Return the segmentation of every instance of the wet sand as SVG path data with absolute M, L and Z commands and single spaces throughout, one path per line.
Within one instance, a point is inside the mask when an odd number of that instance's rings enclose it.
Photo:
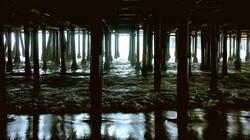
M 75 113 L 90 112 L 89 72 L 87 67 L 82 70 L 72 73 L 69 70 L 67 75 L 63 77 L 58 73 L 59 68 L 49 70 L 46 74 L 42 71 L 41 76 L 41 92 L 33 91 L 33 82 L 32 77 L 26 79 L 22 72 L 7 74 L 6 78 L 7 86 L 7 107 L 8 113 L 21 114 L 29 114 L 35 110 L 39 113 L 51 113 L 55 114 L 68 113 Z M 110 72 L 105 71 L 103 74 L 102 110 L 102 112 L 145 112 L 159 110 L 176 109 L 177 71 L 177 63 L 169 63 L 167 72 L 162 72 L 161 91 L 158 93 L 154 92 L 153 85 L 154 82 L 153 73 L 149 73 L 147 78 L 142 76 L 132 68 L 128 61 L 118 59 L 113 61 Z M 190 109 L 195 108 L 199 108 L 206 109 L 210 108 L 225 109 L 231 108 L 244 109 L 248 109 L 250 105 L 250 63 L 248 62 L 242 64 L 242 71 L 234 71 L 233 62 L 229 62 L 229 76 L 224 76 L 220 75 L 220 66 L 218 70 L 219 82 L 218 88 L 219 92 L 215 95 L 211 94 L 209 90 L 210 78 L 210 73 L 208 72 L 199 70 L 199 64 L 192 64 L 192 71 L 193 75 L 189 77 L 189 92 L 190 98 L 189 105 Z M 33 98 L 33 93 L 38 94 L 36 99 Z

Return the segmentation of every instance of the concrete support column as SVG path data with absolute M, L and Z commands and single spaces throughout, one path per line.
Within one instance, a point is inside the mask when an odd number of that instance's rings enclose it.
M 153 30 L 152 23 L 149 24 L 148 35 L 147 42 L 148 46 L 147 44 L 148 48 L 148 50 L 147 61 L 148 59 L 147 64 L 147 70 L 148 72 L 152 72 L 153 70 L 152 60 L 153 54 L 153 47 L 152 43 L 153 37 Z
M 119 50 L 119 35 L 117 32 L 115 35 L 115 57 L 116 59 L 120 57 Z
M 8 32 L 6 37 L 7 39 L 6 38 L 8 49 L 8 58 L 6 66 L 6 71 L 8 72 L 12 72 L 13 69 L 12 56 L 11 52 L 12 53 L 11 47 L 12 43 L 11 34 L 11 28 L 8 28 Z
M 46 41 L 46 25 L 42 25 L 42 50 L 43 58 L 42 56 L 43 60 L 43 62 L 42 71 L 43 69 L 46 73 L 47 69 L 47 56 Z
M 250 42 L 250 33 L 247 33 L 247 39 L 246 48 L 246 52 L 245 61 L 249 61 L 250 55 L 249 57 L 250 53 L 249 55 Z
M 233 61 L 232 53 L 231 49 L 232 51 L 232 35 L 233 34 L 229 33 L 229 56 L 228 61 Z
M 83 66 L 86 66 L 86 33 L 83 29 L 82 34 L 82 61 L 81 62 Z
M 179 15 L 177 25 L 178 29 L 177 33 L 178 35 L 177 37 L 178 45 L 177 47 L 182 49 L 178 49 L 178 60 L 177 79 L 177 123 L 179 138 L 180 140 L 185 139 L 187 139 L 187 135 L 188 115 L 188 105 L 189 97 L 188 78 L 188 64 L 187 64 L 189 40 L 189 30 L 188 19 L 188 15 L 185 14 L 187 13 L 183 11 L 182 14 Z
M 81 49 L 80 42 L 80 36 L 81 32 L 79 28 L 78 33 L 78 51 L 77 58 L 81 58 L 80 47 Z
M 25 44 L 25 74 L 26 76 L 30 76 L 32 75 L 30 63 L 30 58 L 29 56 L 30 52 L 29 50 L 30 46 L 29 48 L 30 44 L 30 32 L 28 28 L 28 25 L 24 25 L 24 30 Z
M 217 41 L 218 37 L 221 37 L 217 34 L 216 30 L 217 31 L 218 26 L 215 25 L 215 21 L 212 19 L 211 18 L 209 23 L 210 25 L 210 37 L 211 53 L 211 68 L 210 85 L 210 90 L 212 94 L 216 94 L 218 90 L 218 82 L 217 65 L 217 57 L 218 45 Z
M 64 33 L 64 28 L 62 25 L 59 30 L 60 30 L 60 38 L 61 44 L 60 42 L 61 46 L 61 75 L 65 75 L 67 70 L 66 67 L 66 39 Z
M 227 75 L 228 74 L 227 67 L 227 30 L 225 27 L 223 30 L 223 38 L 224 36 L 223 41 L 223 62 L 222 71 L 222 75 Z
M 38 53 L 39 55 L 38 40 L 38 25 L 34 24 L 33 27 L 33 37 L 32 35 L 33 41 L 33 47 L 34 47 L 33 49 L 34 53 L 33 51 L 34 55 L 33 61 L 34 65 L 33 63 L 34 69 L 34 84 L 33 88 L 34 92 L 34 96 L 37 96 L 37 92 L 39 92 L 41 90 L 40 83 L 39 65 L 39 60 Z
M 78 68 L 78 66 L 76 61 L 76 57 L 75 42 L 75 27 L 71 27 L 71 44 L 72 58 L 72 62 L 71 69 L 72 71 L 76 71 Z
M 238 29 L 237 33 L 236 37 L 237 36 L 236 48 L 236 52 L 235 65 L 235 70 L 241 70 L 241 62 L 240 53 L 241 39 L 241 33 L 240 29 Z
M 18 28 L 15 33 L 15 54 L 14 63 L 19 64 L 21 63 L 20 54 L 20 43 L 19 45 L 20 39 L 20 31 Z
M 197 38 L 198 40 L 197 30 L 195 30 L 194 41 L 194 55 L 193 62 L 196 63 L 198 62 L 197 53 Z
M 156 92 L 160 92 L 161 88 L 161 72 L 160 68 L 161 60 L 160 62 L 161 58 L 161 43 L 160 45 L 161 39 L 161 17 L 159 15 L 155 15 L 155 26 L 154 31 L 155 35 L 154 42 L 155 46 L 154 44 L 154 89 Z
M 91 25 L 92 41 L 91 57 L 90 76 L 90 84 L 91 104 L 91 128 L 92 132 L 91 135 L 91 139 L 101 139 L 101 119 L 102 109 L 101 111 L 102 105 L 102 54 L 103 28 L 101 24 L 101 19 L 97 18 L 96 18 Z

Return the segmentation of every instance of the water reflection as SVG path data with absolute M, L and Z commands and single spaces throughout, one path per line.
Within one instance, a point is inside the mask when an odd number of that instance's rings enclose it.
M 94 138 L 103 139 L 144 139 L 148 140 L 153 139 L 178 139 L 177 119 L 177 115 L 176 111 L 155 111 L 157 112 L 137 113 L 114 113 L 102 114 L 101 120 L 98 127 L 98 122 L 93 122 L 90 115 L 86 113 L 78 114 L 53 115 L 51 114 L 35 115 L 37 114 L 29 115 L 8 115 L 9 122 L 7 128 L 7 135 L 10 140 L 18 139 L 22 140 L 29 139 L 86 139 Z M 226 112 L 213 110 L 207 111 L 199 109 L 189 110 L 189 118 L 188 131 L 191 139 L 249 139 L 250 135 L 250 111 L 240 111 L 230 110 Z

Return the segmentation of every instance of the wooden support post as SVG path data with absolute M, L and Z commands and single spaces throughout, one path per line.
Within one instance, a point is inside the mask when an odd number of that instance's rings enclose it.
M 119 35 L 117 32 L 115 35 L 115 57 L 116 59 L 120 57 L 119 50 Z
M 175 32 L 175 53 L 174 51 L 175 57 L 175 62 L 178 62 L 178 32 L 179 31 Z
M 8 41 L 7 43 L 8 37 L 8 32 L 5 32 L 3 36 L 4 37 L 5 36 L 4 49 L 5 56 L 8 56 Z
M 214 19 L 210 19 L 210 37 L 211 53 L 211 67 L 210 84 L 210 90 L 212 94 L 216 94 L 218 91 L 218 83 L 217 66 L 217 53 L 218 49 L 217 51 L 218 46 L 217 39 L 219 36 L 216 32 L 216 27 Z
M 0 66 L 1 64 L 0 71 L 0 92 L 0 111 L 0 122 L 1 120 L 0 130 L 1 138 L 5 139 L 8 137 L 6 137 L 7 119 L 7 114 L 6 101 L 7 95 L 5 79 L 5 55 L 4 44 L 3 27 L 2 23 L 0 23 Z M 0 21 L 1 22 L 1 18 Z
M 78 51 L 77 58 L 81 58 L 80 47 L 81 49 L 80 42 L 80 36 L 81 32 L 79 28 L 78 33 Z
M 40 81 L 39 66 L 39 60 L 38 53 L 39 55 L 38 40 L 38 25 L 34 24 L 33 27 L 33 37 L 32 35 L 33 41 L 33 47 L 34 47 L 33 49 L 34 53 L 33 51 L 34 55 L 33 61 L 34 65 L 33 63 L 34 69 L 34 84 L 33 88 L 34 92 L 33 94 L 35 94 L 32 96 L 37 96 L 37 92 L 40 92 L 41 88 L 40 85 Z
M 86 66 L 86 33 L 83 29 L 82 34 L 82 61 L 81 62 L 83 66 Z
M 195 40 L 194 42 L 194 36 L 192 35 L 191 34 L 191 29 L 188 34 L 189 34 L 189 38 L 188 43 L 189 44 L 188 49 L 188 76 L 191 77 L 192 75 L 192 71 L 191 67 L 192 59 L 191 61 L 192 57 L 192 54 L 194 57 L 194 52 L 193 55 L 191 51 L 192 51 L 193 48 L 193 53 L 195 48 L 194 49 L 194 44 Z M 191 41 L 192 39 L 193 41 Z
M 87 61 L 90 62 L 90 57 L 91 53 L 90 55 L 91 51 L 91 32 L 88 32 L 88 43 L 87 56 Z
M 16 49 L 15 50 L 15 54 L 14 63 L 19 64 L 21 63 L 20 54 L 20 44 L 19 46 L 20 38 L 20 31 L 18 28 L 15 33 L 15 37 L 16 41 L 15 45 Z
M 46 45 L 46 52 L 45 52 L 47 57 L 46 59 L 47 59 L 47 61 L 49 61 L 51 57 L 50 51 L 51 52 L 50 50 L 51 50 L 52 38 L 54 36 L 52 35 L 53 33 L 51 30 L 48 30 L 49 33 L 49 36 L 48 36 L 48 41 Z M 44 53 L 44 52 L 43 52 Z M 43 55 L 44 55 L 44 54 Z
M 109 52 L 108 50 L 109 54 L 108 57 L 109 55 L 109 61 L 112 62 L 113 61 L 112 52 L 112 44 L 111 46 L 112 41 L 111 36 L 111 32 L 108 32 L 108 43 L 109 41 L 108 46 Z
M 110 68 L 109 53 L 109 32 L 107 28 L 105 30 L 105 57 L 104 70 L 109 70 Z
M 103 31 L 101 20 L 102 19 L 96 18 L 91 25 L 92 41 L 91 57 L 90 76 L 90 84 L 91 104 L 91 128 L 92 132 L 91 135 L 91 139 L 101 139 L 101 128 L 102 100 L 102 43 Z
M 232 54 L 232 50 L 231 52 L 232 48 L 232 35 L 233 34 L 229 33 L 229 56 L 228 61 L 233 61 Z
M 72 27 L 71 30 L 71 44 L 72 58 L 72 62 L 71 69 L 72 71 L 76 71 L 78 68 L 77 62 L 76 61 L 76 57 L 75 42 L 75 27 Z
M 147 35 L 148 31 L 148 26 L 147 22 L 144 22 L 143 27 L 143 46 L 142 61 L 142 66 L 141 73 L 142 71 L 142 76 L 147 77 L 147 54 L 148 56 L 147 52 L 148 54 L 147 48 L 148 48 L 147 44 L 148 46 L 147 42 L 148 34 Z
M 31 36 L 30 41 L 30 45 L 31 43 L 30 48 L 30 61 L 33 61 L 34 55 L 34 37 L 33 39 L 34 34 L 33 36 L 34 32 L 32 30 L 30 33 L 30 38 Z
M 249 61 L 250 56 L 249 55 L 250 39 L 250 33 L 247 33 L 247 39 L 246 48 L 246 52 L 245 61 Z
M 55 45 L 55 52 L 56 50 L 55 55 L 55 65 L 60 65 L 59 52 L 59 43 L 58 30 L 55 30 L 55 39 L 54 37 Z
M 155 125 L 155 130 L 154 128 L 155 132 L 155 136 L 154 139 L 159 140 L 164 140 L 169 139 L 168 135 L 166 135 L 167 129 L 166 131 L 165 122 L 164 124 L 165 119 L 163 113 L 164 112 L 160 110 L 156 110 L 157 111 L 154 111 L 155 120 L 154 118 Z
M 59 30 L 60 30 L 60 34 L 61 48 L 61 75 L 65 75 L 67 70 L 66 67 L 66 43 L 65 39 L 66 41 L 64 33 L 64 28 L 62 25 Z
M 136 57 L 137 57 L 136 60 L 137 60 L 136 65 L 136 70 L 140 70 L 141 69 L 140 58 L 140 28 L 138 23 L 137 28 L 137 47 L 136 52 L 137 50 Z
M 6 39 L 8 46 L 8 58 L 6 66 L 6 71 L 8 72 L 12 72 L 13 68 L 12 58 L 12 54 L 10 53 L 12 53 L 11 48 L 12 43 L 10 42 L 12 42 L 11 35 L 11 28 L 8 28 L 8 32 L 6 38 L 7 36 L 7 41 Z
M 51 56 L 51 61 L 55 61 L 56 57 L 56 37 L 55 30 L 52 30 L 52 46 L 51 51 L 53 51 L 49 53 L 53 54 Z
M 188 117 L 188 106 L 189 96 L 188 77 L 188 67 L 187 62 L 188 54 L 189 36 L 189 32 L 188 17 L 187 12 L 181 12 L 183 13 L 179 15 L 177 24 L 178 28 L 177 34 L 178 34 L 177 38 L 178 44 L 178 60 L 177 79 L 177 123 L 179 138 L 180 140 L 187 139 L 187 135 Z
M 222 75 L 227 75 L 228 74 L 227 67 L 227 30 L 225 27 L 223 30 L 223 38 L 224 36 L 223 41 L 223 62 L 222 71 Z
M 166 20 L 164 19 L 160 20 L 162 21 L 161 28 L 162 28 L 161 33 L 161 53 L 162 57 L 161 60 L 162 58 L 161 63 L 161 69 L 162 71 L 166 71 L 167 69 L 166 60 L 167 62 L 166 57 L 166 39 L 167 33 L 166 24 Z
M 25 74 L 26 76 L 30 76 L 32 75 L 30 63 L 30 56 L 29 58 L 30 52 L 29 50 L 30 46 L 29 48 L 30 44 L 30 32 L 28 28 L 29 28 L 27 24 L 25 26 L 24 24 L 24 29 L 25 45 Z
M 241 33 L 240 29 L 238 29 L 237 33 L 236 37 L 237 35 L 237 40 L 236 45 L 237 43 L 236 48 L 236 55 L 235 66 L 235 70 L 241 70 L 241 62 L 240 53 L 241 39 Z
M 136 62 L 135 57 L 135 31 L 133 28 L 130 33 L 130 38 L 131 52 L 130 57 L 131 55 L 130 61 L 132 66 L 135 66 L 135 60 Z
M 209 23 L 208 27 L 206 28 L 208 28 L 205 36 L 206 38 L 205 54 L 205 62 L 206 60 L 205 65 L 205 69 L 209 71 L 210 71 L 211 65 L 211 41 L 210 43 L 211 36 L 211 32 L 210 34 L 211 28 L 211 24 Z
M 38 136 L 39 132 L 39 117 L 38 113 L 36 109 L 34 109 L 33 114 L 32 112 L 33 116 L 32 122 L 34 123 L 32 123 L 33 129 L 32 127 L 33 135 L 33 139 L 39 139 L 39 134 Z
M 24 43 L 22 35 L 21 31 L 19 36 L 20 36 L 21 49 L 22 51 L 22 55 L 24 58 L 25 46 L 24 48 Z
M 222 56 L 223 46 L 223 34 L 222 36 L 219 32 L 218 37 L 218 44 L 217 42 L 218 46 L 218 59 L 220 59 L 220 58 L 224 56 Z
M 153 54 L 153 48 L 152 44 L 153 36 L 153 32 L 152 23 L 149 24 L 148 35 L 147 42 L 148 46 L 147 44 L 148 48 L 148 52 L 147 61 L 148 59 L 147 64 L 147 70 L 148 72 L 152 72 L 153 70 L 152 60 Z
M 170 50 L 170 34 L 171 33 L 167 32 L 166 39 L 166 61 L 169 61 L 170 57 L 171 59 Z
M 128 45 L 129 49 L 128 60 L 129 61 L 131 62 L 132 52 L 132 39 L 131 34 L 130 32 L 129 41 L 129 47 Z
M 205 43 L 206 45 L 205 40 L 205 29 L 203 28 L 201 28 L 201 62 L 200 69 L 203 70 L 205 69 Z
M 46 25 L 42 25 L 42 50 L 43 58 L 43 62 L 42 71 L 43 69 L 46 73 L 47 69 L 47 56 L 46 41 Z
M 193 62 L 196 63 L 198 62 L 197 53 L 197 38 L 198 40 L 197 30 L 195 30 L 194 41 L 194 55 Z
M 236 44 L 235 46 L 236 42 L 236 36 L 237 35 L 233 34 L 233 59 L 237 60 L 236 59 L 236 55 L 235 52 L 236 54 L 235 50 Z
M 154 48 L 154 89 L 156 92 L 160 92 L 161 88 L 161 73 L 160 68 L 161 60 L 160 62 L 161 56 L 160 42 L 161 40 L 161 17 L 157 15 L 155 15 L 155 26 L 154 33 L 155 31 L 154 45 L 155 43 Z
M 69 29 L 67 32 L 67 44 L 66 53 L 66 57 L 67 61 L 71 61 L 72 56 L 71 55 L 71 34 Z

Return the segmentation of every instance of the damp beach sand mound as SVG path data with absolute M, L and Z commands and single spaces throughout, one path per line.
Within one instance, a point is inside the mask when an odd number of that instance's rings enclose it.
M 61 113 L 73 113 L 90 112 L 90 106 L 89 75 L 83 72 L 79 73 L 73 73 L 63 77 L 56 73 L 46 74 L 41 75 L 41 92 L 33 91 L 33 82 L 32 78 L 26 78 L 23 76 L 6 75 L 7 93 L 7 107 L 8 113 L 23 114 L 29 114 L 35 110 L 39 113 L 52 113 L 56 114 Z M 177 103 L 176 99 L 177 91 L 177 84 L 176 63 L 172 63 L 168 64 L 168 71 L 162 73 L 161 92 L 157 93 L 153 90 L 154 81 L 153 74 L 149 73 L 148 77 L 143 77 L 132 69 L 128 61 L 114 61 L 109 72 L 104 72 L 103 78 L 102 105 L 102 112 L 131 112 L 152 111 L 158 109 L 164 110 L 169 109 L 176 109 Z M 233 108 L 239 108 L 248 109 L 250 105 L 250 75 L 247 71 L 239 72 L 230 71 L 228 76 L 222 76 L 219 74 L 218 86 L 219 92 L 215 95 L 210 93 L 209 89 L 210 79 L 210 73 L 198 71 L 198 64 L 192 66 L 193 70 L 193 76 L 189 77 L 189 108 L 216 108 L 220 109 Z M 33 94 L 37 94 L 37 98 L 33 99 Z M 247 68 L 247 62 L 242 66 Z

